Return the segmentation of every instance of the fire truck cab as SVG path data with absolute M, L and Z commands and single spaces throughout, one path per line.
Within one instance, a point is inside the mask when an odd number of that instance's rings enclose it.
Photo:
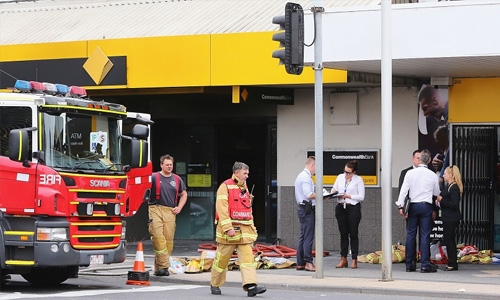
M 0 278 L 3 284 L 8 274 L 20 274 L 30 283 L 38 285 L 55 285 L 77 275 L 79 267 L 94 264 L 107 264 L 124 262 L 126 255 L 126 224 L 124 217 L 133 215 L 149 193 L 151 176 L 148 145 L 149 129 L 147 125 L 137 123 L 128 130 L 128 135 L 123 135 L 121 122 L 127 118 L 126 108 L 121 104 L 89 100 L 83 88 L 17 80 L 14 91 L 0 93 Z M 139 175 L 145 182 L 137 183 L 138 178 L 127 175 L 142 169 Z

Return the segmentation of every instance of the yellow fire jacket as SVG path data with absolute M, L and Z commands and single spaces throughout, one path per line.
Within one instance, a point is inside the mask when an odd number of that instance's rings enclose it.
M 218 217 L 216 230 L 216 242 L 223 244 L 243 244 L 252 243 L 257 240 L 257 231 L 254 225 L 253 217 L 249 220 L 243 220 L 231 219 L 229 211 L 229 206 L 228 202 L 230 193 L 229 190 L 235 189 L 248 191 L 246 184 L 241 182 L 233 175 L 232 179 L 236 183 L 232 185 L 224 183 L 221 184 L 217 192 L 216 205 L 216 212 Z M 226 232 L 232 229 L 235 229 L 235 235 L 231 238 Z M 254 197 L 251 194 L 250 197 Z

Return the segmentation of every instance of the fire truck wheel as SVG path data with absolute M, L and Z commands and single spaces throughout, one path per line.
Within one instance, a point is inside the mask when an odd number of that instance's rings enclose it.
M 36 268 L 32 269 L 29 273 L 23 274 L 22 273 L 22 277 L 33 285 L 38 286 L 56 286 L 63 282 L 72 276 L 74 276 L 74 267 L 51 267 L 49 268 Z

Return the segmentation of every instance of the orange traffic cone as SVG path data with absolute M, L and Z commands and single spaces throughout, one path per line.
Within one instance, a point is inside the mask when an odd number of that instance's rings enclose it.
M 149 272 L 145 272 L 145 268 L 143 250 L 143 245 L 140 241 L 138 244 L 133 270 L 128 272 L 128 279 L 126 284 L 133 285 L 150 285 L 149 278 Z

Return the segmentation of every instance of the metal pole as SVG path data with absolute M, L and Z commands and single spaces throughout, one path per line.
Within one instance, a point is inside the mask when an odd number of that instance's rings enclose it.
M 316 32 L 314 50 L 314 60 L 315 82 L 314 86 L 315 94 L 315 144 L 316 178 L 316 193 L 315 234 L 316 266 L 316 278 L 324 278 L 323 263 L 323 214 L 323 166 L 323 97 L 322 74 L 323 67 L 322 62 L 322 17 L 323 9 L 321 0 L 316 0 L 312 9 L 314 15 Z
M 381 178 L 382 208 L 382 281 L 392 281 L 392 227 L 392 185 L 391 181 L 392 163 L 392 63 L 391 4 L 391 0 L 383 0 L 381 4 L 381 87 L 382 93 L 381 98 L 381 129 L 382 133 Z

